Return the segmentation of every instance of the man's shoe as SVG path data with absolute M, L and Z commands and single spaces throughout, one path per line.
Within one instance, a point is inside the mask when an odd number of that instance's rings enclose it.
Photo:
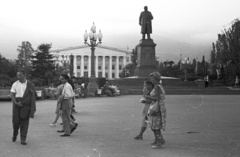
M 21 140 L 21 144 L 23 145 L 27 145 L 28 144 L 24 141 L 26 140 Z
M 66 132 L 64 130 L 60 130 L 56 131 L 59 133 Z
M 12 138 L 12 142 L 15 142 L 17 138 L 17 136 L 13 136 Z
M 62 137 L 71 136 L 67 134 L 62 134 L 64 135 L 59 135 Z
M 75 129 L 77 128 L 78 124 L 77 122 L 74 127 L 71 129 L 71 133 L 74 132 Z

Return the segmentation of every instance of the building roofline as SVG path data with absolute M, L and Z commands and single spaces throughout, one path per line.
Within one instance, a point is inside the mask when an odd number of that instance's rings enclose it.
M 65 51 L 79 49 L 88 47 L 90 46 L 84 45 L 83 46 L 79 46 L 64 48 L 62 48 L 50 50 L 51 53 L 57 53 L 61 51 Z M 98 45 L 97 47 L 106 49 L 113 50 L 126 53 L 131 53 L 131 51 L 129 50 L 127 50 L 116 48 L 106 46 Z

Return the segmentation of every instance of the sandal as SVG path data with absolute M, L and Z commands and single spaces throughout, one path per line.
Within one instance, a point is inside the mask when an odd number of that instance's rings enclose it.
M 133 138 L 136 140 L 142 140 L 144 138 L 142 136 L 138 135 L 137 136 Z

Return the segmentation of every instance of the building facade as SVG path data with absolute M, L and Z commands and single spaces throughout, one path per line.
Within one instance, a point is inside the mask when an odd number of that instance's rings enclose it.
M 131 51 L 127 49 L 121 49 L 108 47 L 106 46 L 99 45 L 95 47 L 95 76 L 98 78 L 104 77 L 108 79 L 120 78 L 119 77 L 119 75 L 123 69 L 125 65 L 126 65 L 131 62 Z M 70 57 L 72 54 L 73 58 L 73 70 L 74 76 L 79 77 L 90 77 L 91 73 L 91 50 L 89 46 L 84 45 L 84 46 L 73 47 L 60 49 L 51 50 L 50 52 L 54 55 L 55 63 L 55 64 L 59 66 L 63 66 L 65 64 L 70 64 Z

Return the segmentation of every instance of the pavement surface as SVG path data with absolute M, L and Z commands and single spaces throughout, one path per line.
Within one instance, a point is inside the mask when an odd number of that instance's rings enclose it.
M 148 129 L 144 134 L 142 142 L 132 139 L 139 133 L 141 122 L 141 116 L 143 104 L 139 103 L 140 95 L 127 95 L 115 97 L 100 97 L 81 99 L 76 99 L 76 110 L 79 112 L 74 115 L 79 125 L 70 137 L 61 137 L 56 131 L 62 128 L 60 124 L 55 127 L 48 126 L 55 119 L 56 100 L 37 100 L 37 112 L 34 119 L 31 119 L 29 129 L 26 146 L 20 145 L 19 136 L 15 143 L 11 142 L 12 132 L 11 116 L 12 112 L 11 109 L 12 105 L 10 101 L 0 101 L 0 142 L 0 157 L 240 157 L 240 110 L 239 95 L 194 95 L 167 95 L 165 102 L 167 110 L 167 130 L 162 132 L 167 143 L 160 149 L 152 150 L 150 144 L 154 138 L 152 131 Z

